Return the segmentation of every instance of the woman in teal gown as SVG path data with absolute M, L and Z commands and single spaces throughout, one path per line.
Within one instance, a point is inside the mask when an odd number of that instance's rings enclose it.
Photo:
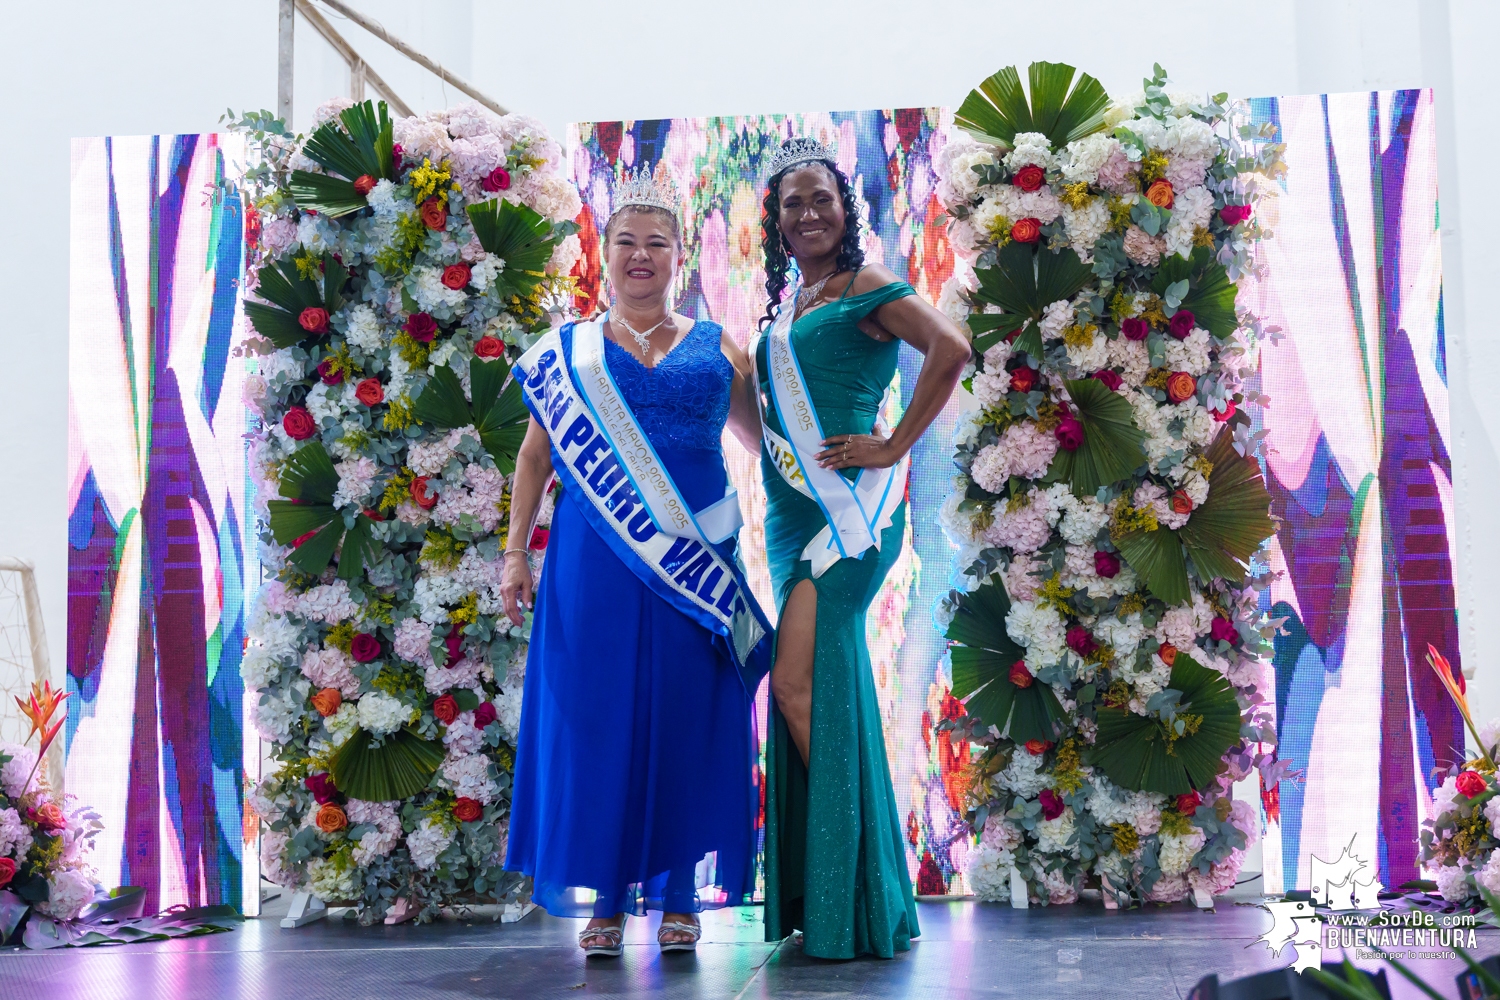
M 875 547 L 838 559 L 819 573 L 803 552 L 828 523 L 821 505 L 787 482 L 765 445 L 761 466 L 767 497 L 765 534 L 775 599 L 779 614 L 767 756 L 766 845 L 766 938 L 774 941 L 800 929 L 807 955 L 844 960 L 866 953 L 890 958 L 919 933 L 865 634 L 866 612 L 902 549 L 906 504 L 896 506 Z M 957 327 L 884 266 L 864 263 L 854 195 L 829 150 L 808 139 L 792 139 L 773 160 L 763 222 L 769 304 L 763 328 L 794 309 L 788 338 L 824 439 L 814 461 L 853 480 L 861 469 L 895 468 L 948 401 L 971 350 Z M 924 354 L 924 364 L 902 420 L 887 436 L 877 429 L 878 411 L 896 370 L 900 340 Z M 770 385 L 769 338 L 761 338 L 755 358 L 769 440 L 787 434 Z M 791 300 L 782 301 L 791 257 L 802 279 Z

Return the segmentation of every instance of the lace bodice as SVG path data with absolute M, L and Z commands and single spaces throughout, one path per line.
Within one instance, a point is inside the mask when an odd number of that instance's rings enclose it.
M 647 369 L 630 353 L 606 337 L 605 358 L 612 376 L 641 426 L 656 447 L 683 450 L 718 450 L 728 415 L 733 368 L 721 350 L 721 327 L 712 321 L 698 320 L 683 340 L 653 368 Z M 572 325 L 560 331 L 566 348 L 572 354 Z

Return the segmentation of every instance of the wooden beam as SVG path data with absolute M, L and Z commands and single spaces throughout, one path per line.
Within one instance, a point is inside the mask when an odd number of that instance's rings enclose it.
M 394 92 L 379 75 L 336 30 L 316 7 L 307 0 L 295 0 L 296 8 L 318 32 L 341 56 L 349 67 L 351 74 L 351 98 L 357 102 L 364 100 L 364 85 L 367 84 L 383 97 L 394 113 L 402 117 L 412 117 L 415 113 Z
M 464 80 L 454 75 L 449 71 L 405 42 L 389 33 L 380 23 L 359 12 L 341 0 L 320 0 L 324 5 L 342 14 L 366 30 L 470 97 L 499 115 L 505 115 L 509 113 L 504 107 Z
M 293 108 L 293 51 L 295 16 L 294 0 L 278 0 L 278 58 L 277 62 L 278 76 L 277 114 L 290 128 Z

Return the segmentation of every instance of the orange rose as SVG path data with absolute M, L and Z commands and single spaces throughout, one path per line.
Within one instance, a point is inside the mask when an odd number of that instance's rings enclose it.
M 384 401 L 383 387 L 377 378 L 366 378 L 357 384 L 355 393 L 357 400 L 367 406 L 375 406 Z
M 1146 199 L 1153 205 L 1159 208 L 1169 210 L 1173 207 L 1175 199 L 1172 184 L 1164 178 L 1155 181 L 1148 187 L 1145 193 Z
M 1169 401 L 1174 404 L 1179 404 L 1192 398 L 1196 390 L 1196 380 L 1191 374 L 1184 372 L 1174 372 L 1168 377 L 1166 389 Z
M 1035 756 L 1042 755 L 1054 745 L 1049 741 L 1038 739 L 1027 740 L 1024 746 L 1028 753 Z
M 66 827 L 66 819 L 60 807 L 55 802 L 48 802 L 30 811 L 30 817 L 44 830 L 51 832 L 59 831 Z
M 342 703 L 342 696 L 340 690 L 333 688 L 324 688 L 312 696 L 310 700 L 313 706 L 322 717 L 326 718 L 335 714 L 339 709 Z
M 1011 667 L 1008 675 L 1010 682 L 1019 688 L 1027 688 L 1032 684 L 1034 679 L 1026 665 L 1024 660 L 1017 660 Z
M 1010 235 L 1013 240 L 1020 243 L 1035 243 L 1039 241 L 1041 225 L 1039 219 L 1027 217 L 1020 220 L 1013 224 Z
M 420 215 L 423 222 L 429 229 L 441 230 L 446 228 L 448 214 L 446 208 L 435 198 L 428 198 L 421 206 Z
M 1178 652 L 1175 646 L 1169 643 L 1163 643 L 1157 651 L 1157 655 L 1164 663 L 1170 667 L 1175 663 L 1175 658 Z
M 1193 508 L 1193 504 L 1191 499 L 1185 490 L 1179 489 L 1172 494 L 1171 499 L 1171 507 L 1174 512 L 1180 514 L 1188 514 L 1192 512 Z
M 452 811 L 455 818 L 461 822 L 472 822 L 480 818 L 482 814 L 482 806 L 480 802 L 474 799 L 466 797 L 459 797 Z
M 437 495 L 428 491 L 427 486 L 430 477 L 424 476 L 416 476 L 409 485 L 409 494 L 414 503 L 422 509 L 429 510 L 436 506 L 438 499 Z
M 336 803 L 328 802 L 321 806 L 316 816 L 316 825 L 322 832 L 333 833 L 345 829 L 348 824 L 347 816 L 341 806 Z

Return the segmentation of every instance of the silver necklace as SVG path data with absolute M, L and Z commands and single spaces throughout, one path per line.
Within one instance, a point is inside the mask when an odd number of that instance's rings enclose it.
M 800 315 L 806 307 L 816 300 L 824 287 L 833 275 L 832 272 L 811 286 L 798 290 L 796 298 L 796 313 Z
M 670 309 L 666 316 L 660 321 L 649 329 L 643 332 L 637 330 L 625 319 L 621 316 L 617 316 L 611 311 L 608 317 L 612 322 L 616 321 L 623 326 L 639 346 L 643 357 L 649 360 L 651 343 L 649 337 L 658 329 L 669 322 L 673 318 Z

